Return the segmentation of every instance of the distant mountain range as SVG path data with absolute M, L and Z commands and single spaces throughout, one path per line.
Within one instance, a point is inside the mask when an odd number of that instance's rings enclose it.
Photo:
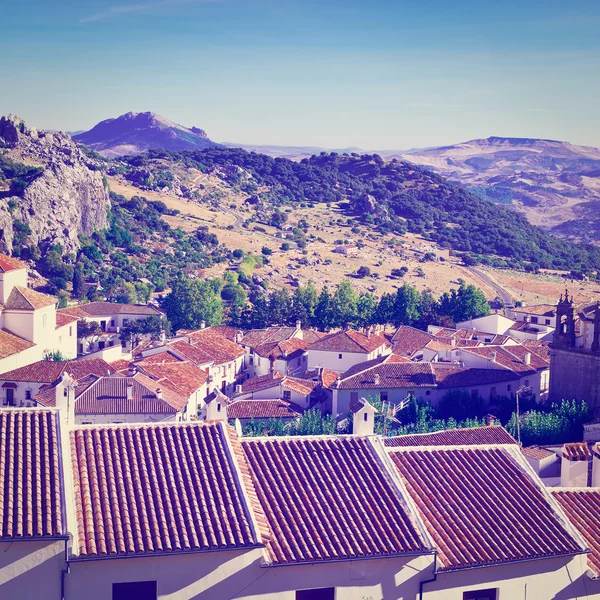
M 83 144 L 109 158 L 125 155 L 134 155 L 155 148 L 177 151 L 194 150 L 199 150 L 218 145 L 209 139 L 205 131 L 195 127 L 187 128 L 152 112 L 133 113 L 133 111 L 115 118 L 102 121 L 88 131 L 72 134 L 72 138 L 77 142 Z
M 572 239 L 598 242 L 600 238 L 600 149 L 574 145 L 560 141 L 526 138 L 489 137 L 448 146 L 408 150 L 366 151 L 371 154 L 378 154 L 386 160 L 399 159 L 427 168 L 464 185 L 487 200 L 512 206 L 527 216 L 531 223 Z M 219 145 L 210 140 L 204 130 L 194 127 L 188 128 L 150 112 L 140 113 L 128 113 L 117 118 L 103 121 L 87 132 L 72 134 L 73 139 L 97 151 L 107 157 L 136 154 L 154 148 L 170 150 L 200 150 Z M 335 152 L 339 154 L 365 154 L 364 150 L 355 147 L 336 149 L 306 146 L 257 145 L 227 142 L 220 145 L 232 148 L 241 148 L 275 157 L 284 157 L 296 161 L 325 152 Z
M 530 222 L 564 236 L 581 240 L 600 240 L 600 149 L 575 145 L 565 142 L 543 139 L 491 137 L 486 139 L 478 139 L 454 145 L 413 151 L 409 153 L 390 154 L 385 158 L 399 158 L 430 169 L 450 179 L 461 183 L 489 200 L 512 205 L 527 216 Z

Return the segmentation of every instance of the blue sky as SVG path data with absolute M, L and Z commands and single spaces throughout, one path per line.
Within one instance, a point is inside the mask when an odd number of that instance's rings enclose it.
M 596 0 L 410 0 L 135 0 L 23 1 L 3 0 L 0 45 L 0 114 L 15 112 L 37 127 L 70 130 L 87 129 L 98 121 L 130 111 L 152 110 L 184 125 L 203 127 L 215 141 L 378 149 L 403 149 L 452 143 L 491 135 L 553 138 L 600 147 L 600 3 Z

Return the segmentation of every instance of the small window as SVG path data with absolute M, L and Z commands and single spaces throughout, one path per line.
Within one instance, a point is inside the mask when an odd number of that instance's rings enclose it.
M 111 326 L 114 326 L 115 324 L 114 318 L 112 321 L 111 319 Z M 125 319 L 124 323 L 126 321 Z
M 80 424 L 86 425 L 90 425 L 93 423 L 90 421 L 84 421 Z
M 368 420 L 368 413 L 365 412 L 364 415 L 364 421 L 367 422 Z
M 549 319 L 545 319 L 545 325 L 551 325 L 551 320 Z
M 342 359 L 342 356 L 344 355 L 340 354 L 338 355 L 338 359 Z
M 217 412 L 220 412 L 221 410 L 221 403 L 217 403 Z
M 157 600 L 157 581 L 144 581 L 142 582 L 113 583 L 112 590 L 112 600 Z
M 538 317 L 536 316 L 532 317 L 531 318 L 531 322 L 535 324 L 538 324 Z
M 26 400 L 31 400 L 32 396 L 31 389 L 30 391 L 29 389 L 25 391 L 25 396 Z
M 513 385 L 509 384 L 507 386 L 507 391 L 510 391 L 508 392 L 512 391 L 512 386 Z
M 69 336 L 72 337 L 73 333 L 73 328 L 71 325 L 69 328 Z
M 302 590 L 296 591 L 296 600 L 335 600 L 335 588 L 318 588 L 316 589 Z
M 463 600 L 497 600 L 497 588 L 491 589 L 476 590 L 463 593 Z
M 426 396 L 430 396 L 431 394 L 431 390 L 428 390 L 425 392 Z
M 283 394 L 283 399 L 287 401 L 291 400 L 291 391 L 284 391 Z

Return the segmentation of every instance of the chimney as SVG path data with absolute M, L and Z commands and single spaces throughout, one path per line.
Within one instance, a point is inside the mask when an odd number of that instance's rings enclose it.
M 524 361 L 526 365 L 530 365 L 531 363 L 531 354 L 530 352 L 526 352 L 525 354 Z
M 355 403 L 355 405 L 350 409 L 353 414 L 353 434 L 362 436 L 371 435 L 374 433 L 374 424 L 375 414 L 377 411 L 366 399 L 362 398 Z
M 296 331 L 301 330 L 302 327 L 302 323 L 300 319 L 299 319 L 297 320 L 296 321 Z
M 205 320 L 202 320 L 200 323 L 200 329 L 202 330 L 206 328 L 206 324 Z
M 155 390 L 155 394 L 158 399 L 162 399 L 163 397 L 162 389 L 160 388 L 158 388 Z
M 242 392 L 242 388 L 243 388 L 242 384 L 236 384 L 235 389 L 235 393 L 237 394 L 241 394 Z
M 128 400 L 132 400 L 133 396 L 133 382 L 131 381 L 127 381 L 127 398 Z
M 375 373 L 374 376 L 374 383 L 376 386 L 380 385 L 380 377 L 379 373 Z
M 583 442 L 579 443 L 569 443 L 564 445 L 562 450 L 561 473 L 561 487 L 586 487 L 588 483 L 588 465 L 590 457 L 590 452 L 587 443 Z
M 137 370 L 137 368 L 132 364 L 130 364 L 128 368 L 127 375 L 128 377 L 132 377 L 136 374 Z
M 241 344 L 242 338 L 243 340 L 244 335 L 242 331 L 237 331 L 235 337 L 235 341 L 237 344 Z
M 68 373 L 63 372 L 60 379 L 55 387 L 56 406 L 59 410 L 61 424 L 64 423 L 66 429 L 75 425 L 75 381 Z
M 334 384 L 335 389 L 336 388 L 340 388 L 339 387 L 341 381 L 341 377 L 338 375 Z
M 496 363 L 497 357 L 497 353 L 495 350 L 491 352 L 491 356 L 490 360 L 492 363 Z
M 219 392 L 215 392 L 214 397 L 207 402 L 206 407 L 206 420 L 211 421 L 223 421 L 227 422 L 227 416 L 226 397 Z
M 491 426 L 495 425 L 496 421 L 496 417 L 495 416 L 491 414 L 487 414 L 485 417 L 486 423 L 486 425 Z
M 592 476 L 591 487 L 600 487 L 600 443 L 596 443 L 593 447 L 592 452 Z
M 453 336 L 451 339 L 450 337 L 450 343 L 451 347 L 455 347 L 456 345 L 456 340 Z
M 370 327 L 368 327 L 366 332 L 367 338 L 371 338 L 372 334 L 372 331 Z

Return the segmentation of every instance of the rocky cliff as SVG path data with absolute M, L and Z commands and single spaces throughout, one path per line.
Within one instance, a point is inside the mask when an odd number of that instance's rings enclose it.
M 40 131 L 26 126 L 22 119 L 14 116 L 0 117 L 0 154 L 4 162 L 0 164 L 0 169 L 4 167 L 4 177 L 0 178 L 0 252 L 12 252 L 15 236 L 26 224 L 31 231 L 26 242 L 43 248 L 57 242 L 63 245 L 66 251 L 74 250 L 79 244 L 79 233 L 90 235 L 95 231 L 108 227 L 107 212 L 109 205 L 109 195 L 97 162 L 76 145 L 65 133 Z M 30 172 L 23 175 L 23 170 L 30 166 Z

